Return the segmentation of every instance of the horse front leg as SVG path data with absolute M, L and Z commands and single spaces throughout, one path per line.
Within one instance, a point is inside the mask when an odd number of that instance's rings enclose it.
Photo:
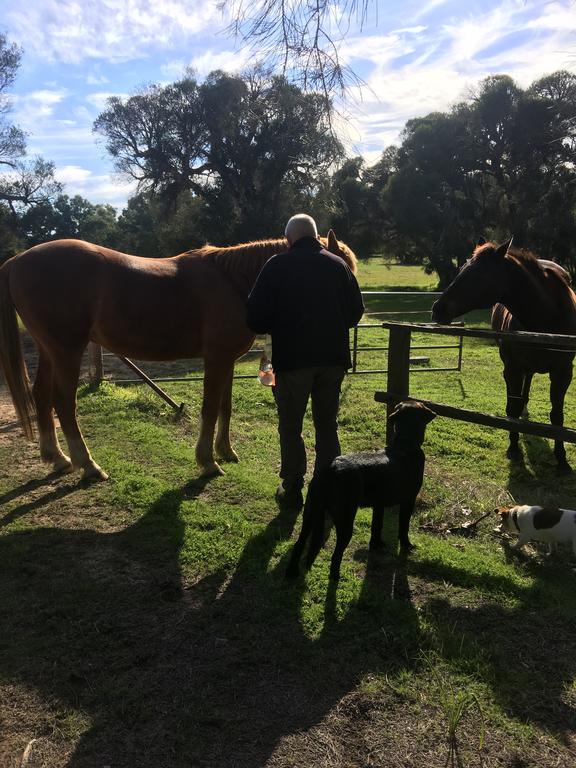
M 564 420 L 564 402 L 566 393 L 572 379 L 572 365 L 559 371 L 550 371 L 550 399 L 552 407 L 550 414 L 550 420 L 552 425 L 557 426 L 563 426 Z M 563 441 L 558 438 L 555 442 L 554 452 L 557 462 L 557 472 L 559 475 L 570 473 L 572 469 L 566 458 L 566 453 Z
M 54 404 L 68 445 L 73 466 L 83 470 L 83 479 L 91 479 L 104 480 L 108 479 L 108 475 L 93 459 L 87 447 L 77 421 L 76 406 L 76 395 L 79 376 L 81 359 L 83 350 L 74 350 L 65 354 L 61 353 L 52 356 L 53 374 L 53 388 Z
M 531 385 L 534 373 L 529 372 L 524 375 L 524 381 L 522 389 L 522 406 L 521 417 L 527 419 L 529 416 L 528 409 L 528 405 Z
M 505 364 L 503 374 L 506 385 L 507 397 L 506 413 L 509 418 L 520 418 L 524 405 L 524 386 L 525 374 L 516 370 L 510 365 Z M 507 452 L 507 457 L 512 460 L 521 460 L 522 454 L 519 444 L 519 433 L 515 431 L 509 431 L 509 446 Z
M 215 443 L 215 447 L 218 457 L 224 461 L 233 462 L 238 462 L 239 458 L 237 454 L 231 446 L 230 437 L 230 424 L 232 408 L 232 392 L 234 369 L 233 364 L 224 382 L 217 422 L 218 426 Z
M 225 474 L 224 472 L 215 460 L 214 455 L 214 438 L 216 423 L 228 377 L 230 373 L 230 365 L 205 360 L 203 394 L 203 400 L 201 412 L 200 432 L 196 447 L 196 460 L 200 468 L 201 476 L 206 477 Z

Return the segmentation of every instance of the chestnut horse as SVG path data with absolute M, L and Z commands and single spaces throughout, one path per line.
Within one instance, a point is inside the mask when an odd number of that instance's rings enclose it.
M 222 472 L 214 457 L 214 432 L 218 421 L 215 448 L 220 459 L 227 461 L 239 460 L 230 443 L 231 390 L 235 360 L 249 350 L 255 337 L 245 322 L 245 301 L 263 264 L 274 254 L 288 250 L 287 240 L 268 240 L 221 248 L 208 245 L 167 259 L 140 258 L 76 239 L 45 242 L 9 259 L 0 269 L 0 362 L 26 437 L 33 438 L 35 420 L 38 426 L 41 457 L 60 473 L 81 467 L 85 478 L 107 479 L 107 475 L 92 459 L 77 423 L 76 396 L 82 355 L 90 340 L 116 354 L 143 360 L 171 360 L 183 358 L 204 358 L 204 383 L 200 433 L 196 447 L 196 459 L 204 476 Z M 39 356 L 38 372 L 31 389 L 21 347 L 16 311 L 37 344 Z M 356 256 L 331 230 L 322 243 L 356 271 Z M 52 413 L 55 408 L 69 449 L 70 458 L 60 449 Z
M 528 251 L 511 248 L 511 240 L 500 245 L 488 242 L 478 245 L 453 281 L 432 308 L 432 319 L 439 323 L 449 323 L 455 318 L 471 310 L 493 307 L 491 322 L 493 329 L 499 331 L 522 331 L 558 334 L 576 334 L 576 296 L 571 287 L 568 273 L 554 262 L 542 261 Z M 535 373 L 548 373 L 550 378 L 551 424 L 563 426 L 565 396 L 572 378 L 572 367 L 575 353 L 570 350 L 553 350 L 501 339 L 499 346 L 507 392 L 507 416 L 519 418 L 528 402 L 531 381 Z M 563 441 L 556 440 L 554 449 L 559 473 L 570 472 Z M 511 431 L 508 455 L 511 459 L 520 459 L 519 434 Z

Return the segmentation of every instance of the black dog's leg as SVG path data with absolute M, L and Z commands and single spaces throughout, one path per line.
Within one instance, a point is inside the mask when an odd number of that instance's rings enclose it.
M 340 567 L 343 554 L 351 539 L 353 532 L 355 518 L 357 510 L 357 505 L 343 504 L 341 502 L 337 510 L 335 510 L 333 515 L 336 531 L 336 545 L 331 559 L 330 572 L 330 580 L 338 581 L 340 574 Z
M 380 506 L 373 508 L 371 531 L 371 536 L 369 546 L 370 550 L 374 551 L 382 549 L 384 546 L 384 542 L 382 539 L 382 532 L 384 517 L 384 508 Z
M 413 498 L 400 504 L 398 535 L 401 551 L 406 552 L 415 549 L 415 545 L 412 544 L 409 539 L 409 530 L 410 522 L 414 509 L 416 499 Z

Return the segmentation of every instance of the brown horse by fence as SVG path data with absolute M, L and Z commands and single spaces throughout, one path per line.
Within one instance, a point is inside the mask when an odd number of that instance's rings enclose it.
M 455 318 L 471 310 L 492 307 L 492 329 L 499 331 L 524 331 L 557 334 L 576 334 L 576 296 L 571 288 L 568 272 L 553 262 L 541 261 L 531 252 L 511 248 L 511 240 L 498 246 L 493 243 L 480 244 L 432 309 L 433 321 L 440 323 L 449 323 Z M 519 418 L 528 402 L 531 381 L 535 373 L 548 373 L 550 378 L 551 423 L 562 427 L 564 418 L 564 399 L 571 380 L 574 352 L 537 347 L 503 339 L 499 344 L 507 393 L 507 416 Z M 556 439 L 554 451 L 560 473 L 570 471 L 563 442 Z M 520 459 L 519 434 L 511 431 L 508 456 L 513 459 Z
M 170 258 L 155 259 L 132 256 L 79 240 L 59 240 L 38 245 L 8 260 L 0 269 L 0 363 L 26 436 L 33 438 L 35 420 L 38 426 L 41 457 L 61 473 L 80 467 L 86 477 L 107 478 L 106 474 L 92 459 L 77 423 L 76 396 L 82 355 L 90 340 L 117 354 L 144 360 L 172 360 L 184 358 L 204 358 L 204 383 L 200 433 L 196 447 L 196 458 L 203 475 L 222 473 L 214 457 L 214 450 L 223 461 L 239 460 L 230 443 L 231 392 L 235 360 L 249 350 L 255 337 L 245 322 L 245 301 L 261 268 L 272 255 L 288 249 L 286 240 L 264 240 L 223 248 L 208 245 Z M 39 364 L 34 384 L 31 389 L 21 347 L 16 311 L 39 347 Z M 356 256 L 330 231 L 323 244 L 356 271 Z M 70 459 L 59 447 L 53 416 L 54 407 L 69 447 Z

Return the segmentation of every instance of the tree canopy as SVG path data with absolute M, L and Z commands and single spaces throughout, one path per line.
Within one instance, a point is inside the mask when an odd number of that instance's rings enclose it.
M 382 237 L 406 258 L 423 263 L 439 273 L 443 283 L 450 279 L 459 263 L 468 257 L 477 236 L 501 239 L 514 235 L 516 244 L 536 250 L 542 257 L 559 259 L 574 272 L 576 265 L 576 170 L 574 164 L 574 132 L 576 124 L 576 76 L 561 70 L 539 80 L 523 91 L 509 76 L 498 75 L 485 78 L 465 101 L 442 113 L 434 113 L 407 122 L 399 147 L 387 150 L 379 164 L 370 170 L 373 192 L 379 196 L 383 226 Z
M 179 82 L 166 86 L 153 85 L 125 100 L 115 97 L 108 101 L 107 109 L 96 120 L 94 129 L 105 138 L 107 150 L 115 160 L 116 168 L 139 182 L 140 191 L 157 193 L 169 202 L 176 201 L 183 192 L 189 191 L 208 205 L 220 240 L 267 236 L 278 228 L 297 202 L 309 201 L 334 163 L 343 155 L 342 147 L 329 131 L 323 103 L 318 94 L 306 94 L 283 77 L 267 75 L 257 70 L 242 76 L 232 76 L 220 71 L 212 72 L 201 85 L 191 74 Z
M 10 121 L 11 104 L 9 91 L 16 78 L 22 55 L 21 49 L 15 44 L 8 41 L 5 35 L 0 32 L 0 234 L 0 262 L 16 248 L 16 239 L 15 230 L 18 218 L 30 206 L 49 200 L 61 190 L 61 185 L 54 180 L 54 165 L 40 157 L 30 159 L 26 158 L 26 136 L 23 130 Z

